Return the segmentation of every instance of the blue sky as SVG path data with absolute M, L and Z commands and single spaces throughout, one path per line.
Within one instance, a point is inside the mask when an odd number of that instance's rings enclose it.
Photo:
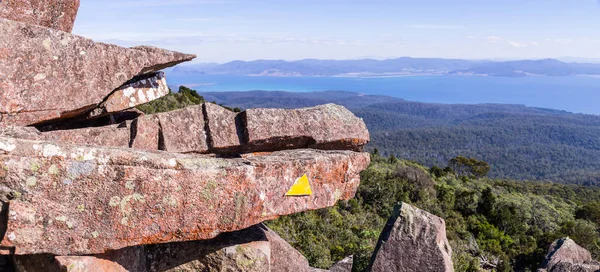
M 600 58 L 600 0 L 372 0 L 368 1 L 342 0 L 158 0 L 82 0 L 73 33 L 94 39 L 126 46 L 147 44 L 199 55 L 195 62 L 224 62 L 234 60 L 277 59 L 293 60 L 308 58 L 330 59 L 393 58 L 402 56 L 477 59 L 526 59 L 570 56 L 575 57 Z

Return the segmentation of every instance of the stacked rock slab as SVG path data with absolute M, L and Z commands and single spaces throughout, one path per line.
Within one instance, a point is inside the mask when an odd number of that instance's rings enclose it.
M 42 267 L 49 272 L 66 270 L 75 272 L 92 271 L 127 271 L 131 272 L 176 271 L 233 271 L 252 272 L 291 271 L 306 272 L 310 269 L 307 260 L 301 254 L 275 233 L 261 223 L 243 230 L 222 234 L 213 239 L 209 240 L 162 244 L 131 247 L 109 252 L 104 254 L 89 256 L 59 256 L 55 257 L 49 256 L 16 256 L 14 262 L 30 271 L 39 271 Z
M 395 207 L 394 211 L 381 234 L 370 264 L 369 271 L 379 272 L 410 271 L 438 271 L 442 272 L 453 271 L 453 265 L 451 259 L 452 252 L 446 236 L 445 220 L 405 203 L 401 203 Z
M 359 184 L 360 174 L 369 164 L 370 154 L 357 152 L 370 140 L 364 122 L 342 107 L 332 104 L 297 110 L 250 110 L 237 114 L 212 103 L 154 115 L 144 115 L 132 108 L 168 94 L 168 87 L 162 69 L 190 60 L 196 56 L 146 46 L 127 48 L 97 42 L 70 34 L 79 4 L 79 0 L 0 0 L 0 178 L 0 269 L 5 269 L 5 259 L 12 259 L 17 271 L 306 271 L 310 271 L 307 260 L 282 239 L 259 223 L 285 215 L 333 206 L 337 201 L 353 198 Z M 284 195 L 300 177 L 307 177 L 312 190 L 310 195 L 292 197 Z
M 67 32 L 71 32 L 75 21 L 80 2 L 79 0 L 4 0 L 0 2 L 0 17 L 29 24 L 42 26 Z
M 123 149 L 80 146 L 0 137 L 0 178 L 2 182 L 1 195 L 11 198 L 6 237 L 2 242 L 2 246 L 15 247 L 16 254 L 33 254 L 50 253 L 58 255 L 91 254 L 137 245 L 214 238 L 218 233 L 238 230 L 283 215 L 332 206 L 339 200 L 353 197 L 359 184 L 359 173 L 369 165 L 369 154 L 350 151 L 324 151 L 308 149 L 286 150 L 265 155 L 234 159 L 214 158 L 208 155 L 190 155 L 171 153 L 155 153 Z M 284 196 L 294 182 L 305 174 L 311 182 L 313 195 L 298 198 Z
M 593 260 L 591 253 L 577 244 L 571 239 L 567 237 L 554 241 L 550 247 L 548 253 L 539 270 L 539 272 L 569 272 L 573 271 L 588 272 L 593 272 L 600 271 L 600 262 Z
M 0 126 L 15 125 L 23 126 L 46 122 L 50 120 L 70 118 L 92 111 L 115 90 L 136 76 L 154 73 L 160 70 L 194 58 L 195 56 L 147 46 L 128 48 L 96 42 L 82 37 L 59 31 L 0 18 L 0 82 Z M 124 104 L 121 110 L 130 108 L 130 104 Z M 163 92 L 156 92 L 154 97 L 159 97 Z M 112 107 L 112 112 L 120 109 L 117 107 Z
M 161 150 L 180 153 L 198 153 L 235 154 L 258 151 L 265 152 L 287 149 L 313 148 L 334 150 L 338 149 L 361 150 L 369 140 L 369 135 L 362 120 L 350 113 L 343 107 L 331 104 L 302 109 L 286 110 L 281 109 L 271 112 L 273 119 L 284 119 L 290 115 L 295 115 L 298 120 L 319 120 L 314 122 L 308 121 L 304 124 L 297 124 L 303 128 L 293 131 L 285 124 L 277 124 L 263 118 L 262 109 L 249 110 L 237 114 L 211 102 L 196 106 L 192 106 L 179 110 L 140 117 L 130 122 L 126 122 L 117 125 L 66 130 L 56 130 L 39 133 L 31 133 L 20 137 L 33 140 L 49 140 L 67 143 L 101 146 L 128 147 L 149 150 Z M 262 130 L 258 127 L 269 128 Z M 348 124 L 343 126 L 338 124 Z

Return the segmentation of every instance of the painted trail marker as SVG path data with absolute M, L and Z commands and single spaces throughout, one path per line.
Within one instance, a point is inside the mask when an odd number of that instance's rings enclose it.
M 285 195 L 286 196 L 307 196 L 312 195 L 312 191 L 310 185 L 307 175 L 306 174 L 301 177 L 297 179 L 290 189 Z

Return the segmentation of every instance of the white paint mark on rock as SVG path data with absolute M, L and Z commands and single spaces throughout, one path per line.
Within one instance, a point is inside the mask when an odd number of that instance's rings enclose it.
M 10 241 L 14 241 L 16 238 L 16 234 L 15 236 L 14 232 L 12 232 L 7 235 L 9 236 L 7 236 Z

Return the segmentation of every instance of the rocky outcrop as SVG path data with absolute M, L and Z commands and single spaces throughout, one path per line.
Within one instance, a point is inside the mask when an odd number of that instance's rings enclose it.
M 47 27 L 67 32 L 71 32 L 79 8 L 80 2 L 79 0 L 5 0 L 0 2 L 0 18 L 4 18 L 25 23 Z
M 15 261 L 22 267 L 26 267 L 30 271 L 58 271 L 69 268 L 68 271 L 124 271 L 135 272 L 158 271 L 233 271 L 260 272 L 309 271 L 308 261 L 297 251 L 275 233 L 263 225 L 259 224 L 240 231 L 222 234 L 211 240 L 172 243 L 131 247 L 98 255 L 88 256 L 59 256 L 55 257 L 47 256 L 16 256 Z
M 446 236 L 445 220 L 405 203 L 401 203 L 395 207 L 394 211 L 381 234 L 369 267 L 369 271 L 381 272 L 406 271 L 454 271 L 451 259 L 452 252 Z
M 349 256 L 338 262 L 332 266 L 329 270 L 331 272 L 350 272 L 352 271 L 353 263 L 353 256 Z
M 4 19 L 0 19 L 0 90 L 0 126 L 15 125 L 30 125 L 57 119 L 63 119 L 85 114 L 92 111 L 116 90 L 138 75 L 146 75 L 194 58 L 195 56 L 147 46 L 127 48 L 96 42 L 89 39 L 67 33 Z M 130 89 L 126 86 L 120 89 L 124 94 L 128 94 Z M 157 90 L 155 97 L 165 93 Z M 152 95 L 148 94 L 146 100 Z
M 360 150 L 369 140 L 369 135 L 362 120 L 350 113 L 337 115 L 327 114 L 318 117 L 319 123 L 312 124 L 312 129 L 306 128 L 301 131 L 296 131 L 294 135 L 281 140 L 281 144 L 273 144 L 289 129 L 285 126 L 277 126 L 267 119 L 263 125 L 258 119 L 248 123 L 241 121 L 242 117 L 247 115 L 250 110 L 237 114 L 217 105 L 209 103 L 197 106 L 192 106 L 179 110 L 140 117 L 130 122 L 124 122 L 117 125 L 65 130 L 53 130 L 40 133 L 31 129 L 27 134 L 20 130 L 19 138 L 35 140 L 48 140 L 60 142 L 99 146 L 128 147 L 149 150 L 161 150 L 180 153 L 199 153 L 236 154 L 252 151 L 274 151 L 287 149 L 310 148 L 331 149 L 327 146 L 339 149 Z M 306 109 L 276 111 L 272 113 L 283 115 L 272 117 L 285 119 L 290 112 L 312 112 L 324 109 L 347 111 L 344 107 L 334 105 L 325 105 Z M 326 132 L 335 130 L 328 125 L 335 123 L 353 124 L 354 128 L 346 130 L 354 132 L 353 140 L 348 141 L 344 134 Z M 257 131 L 255 127 L 267 127 L 272 126 L 270 130 L 261 132 L 261 137 L 269 140 L 263 141 L 251 141 L 244 135 L 245 131 Z M 12 137 L 18 136 L 7 133 L 4 135 Z
M 289 150 L 237 159 L 220 159 L 209 156 L 142 152 L 126 149 L 99 148 L 6 138 L 0 138 L 0 177 L 3 181 L 1 194 L 11 200 L 6 237 L 2 242 L 3 246 L 15 247 L 17 254 L 51 253 L 58 255 L 93 254 L 135 245 L 214 238 L 218 233 L 237 230 L 283 215 L 332 206 L 339 200 L 353 197 L 359 183 L 359 173 L 369 164 L 369 154 L 349 151 Z M 306 174 L 310 180 L 313 194 L 305 197 L 284 197 L 296 179 Z
M 276 234 L 259 223 L 280 216 L 333 206 L 338 201 L 353 197 L 359 184 L 361 171 L 369 165 L 370 154 L 359 152 L 370 139 L 363 121 L 341 106 L 330 104 L 304 109 L 251 109 L 239 114 L 210 103 L 147 116 L 133 108 L 169 93 L 163 69 L 192 59 L 196 56 L 146 46 L 127 48 L 97 42 L 68 33 L 71 29 L 79 4 L 79 0 L 0 0 L 0 132 L 0 270 L 13 268 L 22 271 L 311 271 L 307 260 Z M 352 259 L 337 263 L 330 271 L 351 271 Z
M 98 108 L 91 112 L 89 117 L 96 117 L 118 112 L 149 102 L 166 95 L 170 92 L 163 72 L 156 72 L 134 79 L 117 89 L 107 97 L 105 101 L 98 106 Z
M 244 133 L 248 144 L 253 151 L 280 149 L 298 146 L 306 146 L 310 148 L 327 149 L 353 149 L 364 146 L 369 140 L 368 131 L 364 123 L 344 107 L 333 104 L 328 104 L 310 108 L 288 110 L 284 109 L 250 109 L 245 111 L 242 116 L 245 127 Z
M 541 272 L 569 272 L 573 271 L 584 272 L 593 272 L 600 271 L 600 262 L 593 260 L 590 252 L 578 245 L 571 239 L 567 237 L 554 241 L 550 247 L 547 255 L 538 271 Z

